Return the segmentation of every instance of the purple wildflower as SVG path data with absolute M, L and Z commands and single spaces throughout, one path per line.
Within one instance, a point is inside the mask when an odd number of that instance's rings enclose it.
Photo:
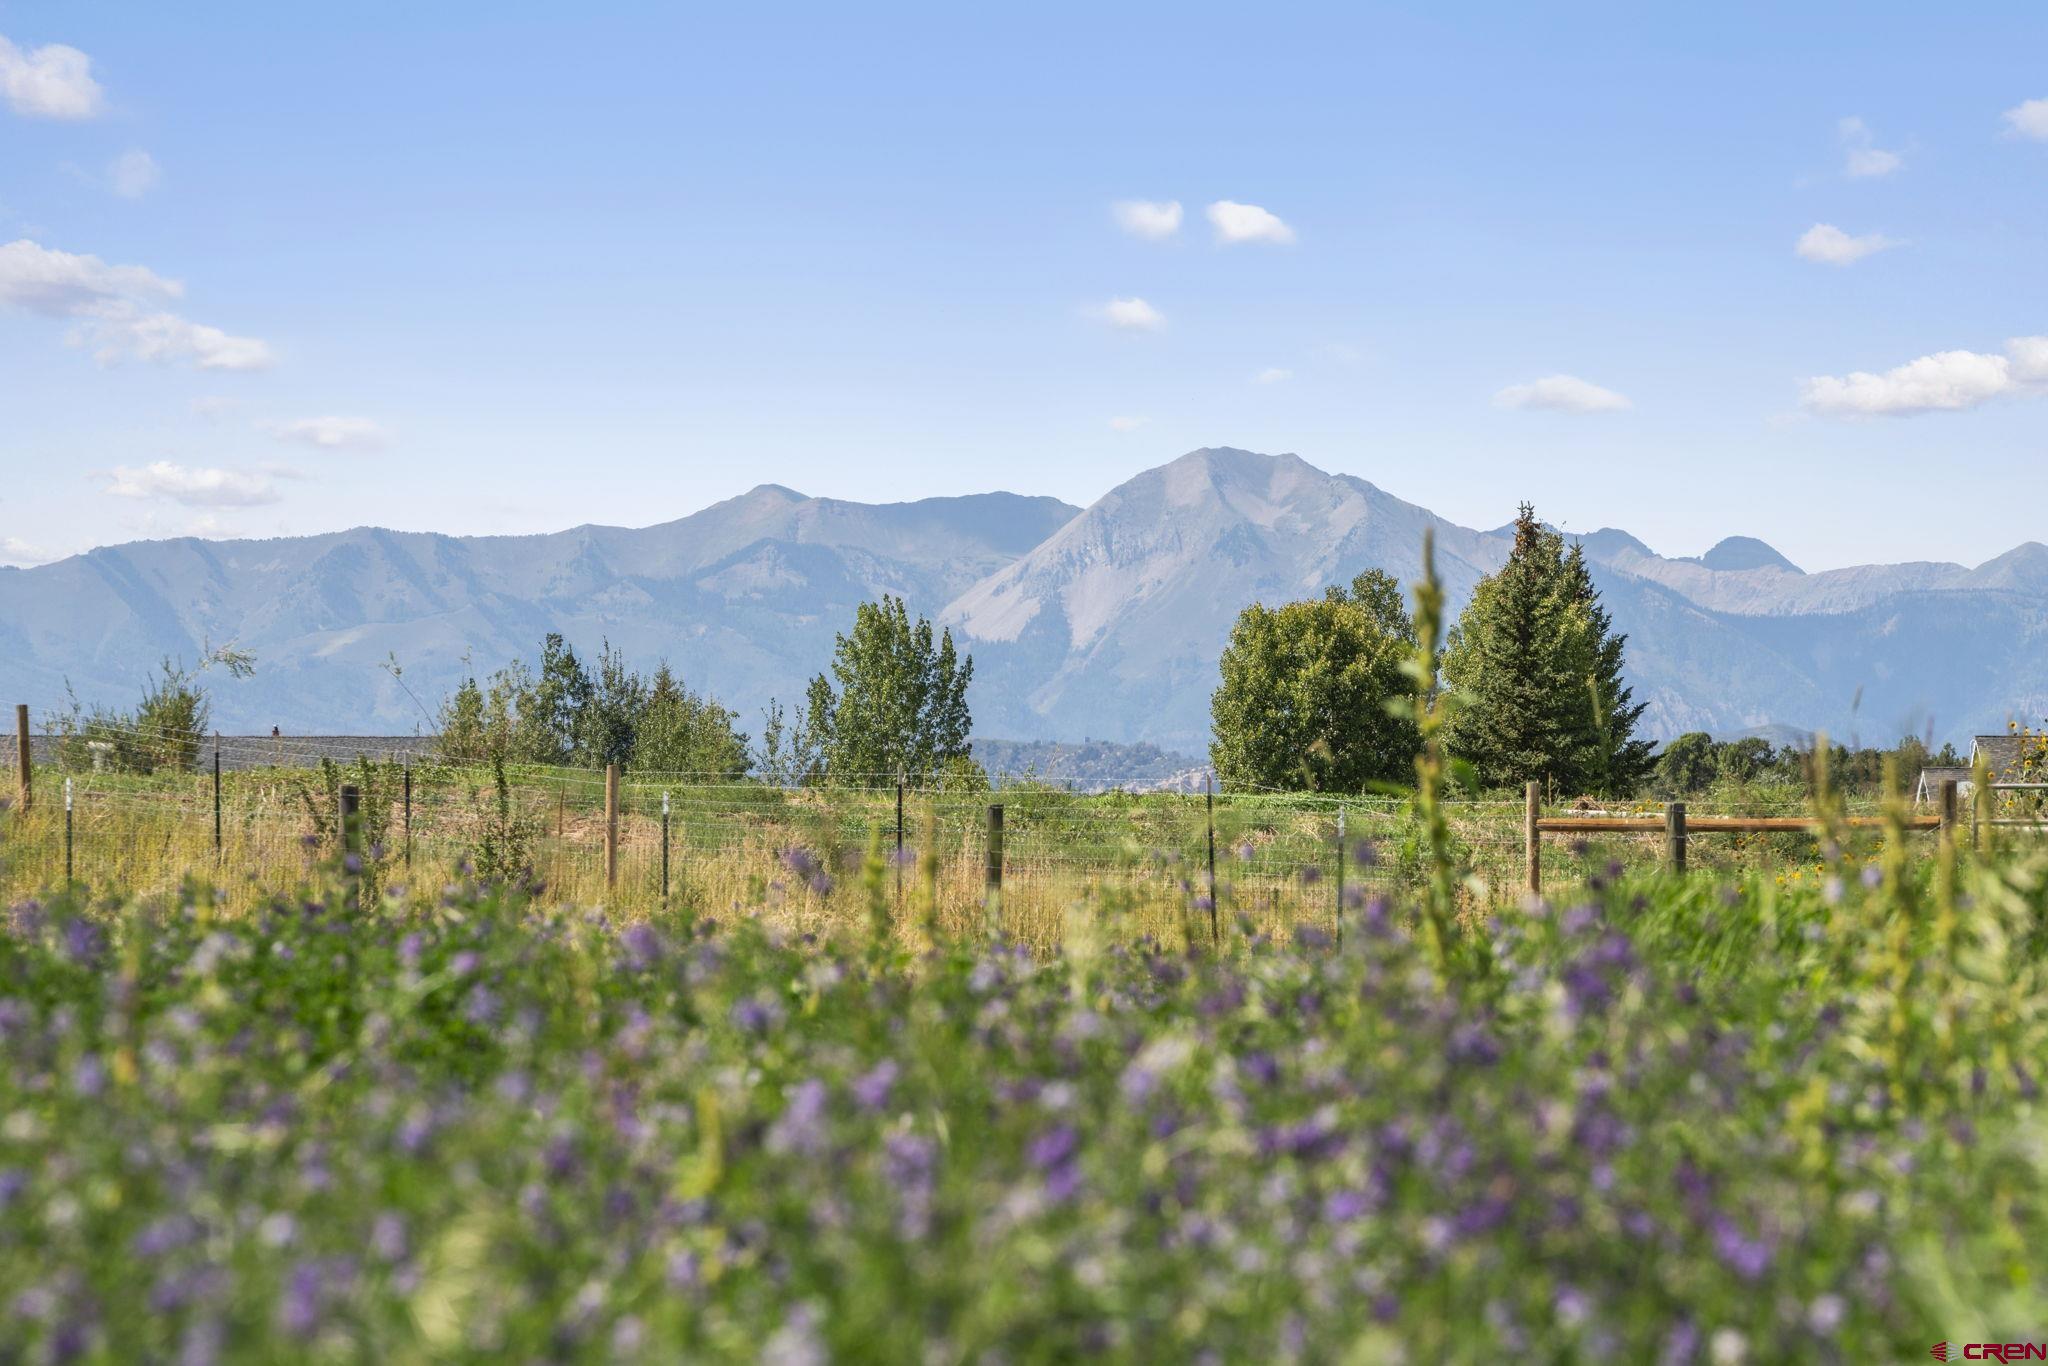
M 638 973 L 649 971 L 658 964 L 663 954 L 664 945 L 661 935 L 649 925 L 642 923 L 629 927 L 621 937 L 621 944 L 626 953 L 626 962 L 629 970 Z
M 1037 1135 L 1027 1147 L 1026 1156 L 1031 1165 L 1042 1171 L 1062 1165 L 1074 1157 L 1079 1148 L 1079 1133 L 1072 1125 L 1060 1124 Z
M 852 1081 L 850 1089 L 856 1103 L 864 1110 L 879 1111 L 886 1107 L 901 1070 L 895 1060 L 886 1058 Z
M 386 1263 L 396 1263 L 406 1256 L 409 1245 L 405 1218 L 395 1211 L 382 1211 L 373 1220 L 368 1244 L 372 1253 Z
M 929 1234 L 932 1214 L 933 1178 L 938 1148 L 931 1139 L 907 1132 L 889 1134 L 884 1141 L 884 1176 L 895 1192 L 898 1206 L 898 1229 L 903 1238 L 914 1241 L 921 1240 Z
M 107 1080 L 107 1072 L 104 1064 L 96 1054 L 87 1053 L 80 1057 L 73 1070 L 72 1087 L 75 1093 L 83 1099 L 95 1099 L 103 1093 Z
M 762 992 L 735 1002 L 730 1011 L 730 1018 L 733 1024 L 743 1032 L 760 1035 L 766 1034 L 779 1026 L 784 1016 L 782 1005 L 772 995 Z
M 90 966 L 98 957 L 104 946 L 104 937 L 98 929 L 88 921 L 74 918 L 66 922 L 63 933 L 63 949 L 66 957 L 75 965 Z
M 1716 1254 L 1738 1277 L 1746 1281 L 1759 1280 L 1771 1262 L 1771 1249 L 1766 1243 L 1743 1233 L 1739 1226 L 1725 1216 L 1716 1216 L 1712 1223 L 1712 1235 Z
M 766 1143 L 769 1151 L 780 1154 L 815 1155 L 824 1151 L 827 1141 L 826 1120 L 829 1092 L 823 1081 L 812 1078 L 801 1082 L 791 1091 L 783 1112 L 768 1131 Z

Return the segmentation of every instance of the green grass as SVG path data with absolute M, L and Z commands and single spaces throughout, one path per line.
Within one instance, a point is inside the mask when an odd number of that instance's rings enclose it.
M 292 894 L 59 895 L 14 907 L 0 944 L 0 1339 L 29 1359 L 429 1360 L 1040 1360 L 1906 1359 L 1936 1341 L 2033 1340 L 2048 1320 L 2036 1253 L 2048 1231 L 2039 1078 L 2048 1058 L 2048 858 L 2022 845 L 1973 856 L 1916 842 L 1793 880 L 1763 866 L 1673 879 L 1648 865 L 1617 869 L 1538 908 L 1467 906 L 1454 976 L 1433 967 L 1401 890 L 1316 921 L 1297 877 L 1289 913 L 1227 915 L 1221 953 L 1153 899 L 1150 872 L 1079 882 L 1031 943 L 954 919 L 876 860 L 836 872 L 829 914 L 808 925 L 784 900 L 604 911 L 549 893 L 533 899 L 450 882 L 357 904 L 353 879 L 320 867 Z M 769 827 L 865 836 L 862 816 L 777 797 L 756 814 Z M 1313 807 L 1273 802 L 1231 832 L 1314 844 Z M 1018 824 L 1050 823 L 1074 810 L 1050 798 Z M 1184 821 L 1129 842 L 1146 856 Z
M 588 770 L 525 768 L 509 773 L 515 821 L 529 832 L 519 860 L 556 899 L 638 917 L 686 904 L 727 917 L 745 914 L 797 934 L 863 930 L 868 918 L 856 871 L 874 843 L 893 856 L 897 810 L 894 790 L 780 790 L 754 783 L 705 784 L 687 777 L 629 774 L 623 784 L 618 881 L 605 881 L 602 775 Z M 1208 809 L 1200 795 L 1075 793 L 1026 785 L 991 794 L 909 793 L 904 803 L 905 861 L 886 880 L 905 918 L 955 935 L 984 929 L 987 805 L 1005 806 L 1002 928 L 1040 952 L 1057 947 L 1070 904 L 1090 898 L 1115 902 L 1119 938 L 1207 936 Z M 216 850 L 212 775 L 75 774 L 71 871 L 83 890 L 169 896 L 193 872 L 207 876 L 225 909 L 245 912 L 295 888 L 315 860 L 336 851 L 330 774 L 286 767 L 225 773 Z M 1231 793 L 1217 797 L 1213 812 L 1220 919 L 1248 916 L 1261 931 L 1286 936 L 1296 924 L 1331 929 L 1338 913 L 1338 810 L 1346 817 L 1342 882 L 1355 897 L 1415 884 L 1422 866 L 1406 801 L 1393 798 Z M 363 785 L 382 838 L 366 853 L 378 883 L 434 892 L 481 849 L 497 795 L 490 771 L 425 764 L 413 770 L 409 823 L 400 770 L 387 766 L 337 775 Z M 1520 801 L 1460 799 L 1447 805 L 1469 919 L 1515 903 L 1524 880 Z M 43 770 L 33 811 L 14 816 L 0 868 L 0 896 L 25 896 L 65 880 L 62 774 Z M 1716 873 L 1759 871 L 1809 884 L 1819 875 L 1817 841 L 1803 835 L 1694 838 L 1691 864 Z M 1544 841 L 1546 884 L 1569 887 L 1613 861 L 1644 868 L 1663 856 L 1660 835 Z M 1693 811 L 1786 812 L 1792 799 L 1775 789 L 1726 792 L 1692 802 Z M 662 796 L 669 798 L 668 898 L 662 897 Z M 1847 853 L 1875 858 L 1882 837 L 1863 835 Z M 1655 803 L 1622 801 L 1607 809 L 1652 814 Z M 793 874 L 792 865 L 822 869 L 823 877 Z

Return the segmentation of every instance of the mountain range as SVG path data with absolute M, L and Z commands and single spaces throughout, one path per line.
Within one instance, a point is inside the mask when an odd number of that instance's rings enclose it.
M 1507 556 L 1509 532 L 1463 528 L 1354 476 L 1325 473 L 1297 456 L 1203 448 L 1127 480 L 1083 510 L 1053 499 L 998 493 L 880 505 L 814 498 L 771 484 L 675 521 L 641 529 L 587 526 L 545 535 L 463 537 L 370 528 L 269 540 L 166 540 L 105 547 L 37 568 L 0 570 L 0 699 L 57 706 L 68 683 L 82 699 L 130 704 L 160 656 L 196 661 L 208 641 L 254 652 L 255 676 L 214 685 L 215 723 L 224 729 L 313 733 L 431 729 L 433 708 L 464 674 L 536 654 L 542 634 L 559 630 L 586 653 L 608 640 L 638 664 L 666 658 L 688 682 L 734 705 L 751 724 L 769 697 L 795 700 L 863 599 L 890 592 L 952 629 L 976 660 L 971 700 L 978 734 L 1142 742 L 1202 753 L 1218 656 L 1241 606 L 1307 596 L 1372 566 L 1411 579 L 1428 531 L 1453 609 Z M 1580 536 L 1616 626 L 1628 634 L 1627 667 L 1652 735 L 1786 726 L 1879 742 L 1913 732 L 1951 738 L 2048 713 L 2048 547 L 2032 541 L 1974 566 L 1911 562 L 1806 573 L 1762 541 L 1733 535 L 1699 558 L 1664 558 L 1622 530 Z

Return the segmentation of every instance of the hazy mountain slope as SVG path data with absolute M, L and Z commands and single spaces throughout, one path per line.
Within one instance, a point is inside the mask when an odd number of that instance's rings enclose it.
M 1078 510 L 1052 499 L 993 494 L 876 507 L 812 498 L 765 486 L 677 521 L 642 529 L 583 527 L 549 535 L 465 538 L 364 528 L 321 536 L 213 543 L 189 539 L 105 548 L 34 570 L 0 572 L 0 689 L 42 707 L 59 700 L 68 677 L 83 697 L 128 701 L 160 656 L 196 660 L 204 641 L 234 641 L 258 656 L 257 677 L 217 688 L 216 721 L 225 728 L 301 730 L 412 729 L 460 676 L 465 652 L 485 670 L 534 652 L 543 633 L 559 629 L 586 650 L 608 638 L 639 662 L 666 657 L 695 682 L 753 711 L 769 694 L 793 695 L 859 602 L 882 592 L 899 593 L 927 612 L 1049 535 Z M 404 667 L 404 687 L 379 665 L 394 654 Z
M 1147 742 L 1201 755 L 1218 656 L 1241 606 L 1308 596 L 1374 566 L 1412 580 L 1427 531 L 1454 611 L 1509 551 L 1509 529 L 1464 529 L 1355 477 L 1324 473 L 1297 457 L 1205 448 L 1129 479 L 1082 511 L 1051 499 L 994 494 L 878 506 L 809 498 L 772 485 L 654 528 L 581 527 L 549 535 L 465 538 L 369 529 L 270 541 L 170 541 L 111 547 L 30 571 L 0 571 L 0 699 L 50 705 L 70 677 L 83 696 L 129 704 L 160 655 L 196 659 L 202 640 L 233 641 L 258 654 L 258 677 L 219 686 L 216 717 L 225 730 L 411 731 L 459 677 L 465 652 L 485 671 L 534 653 L 542 633 L 559 629 L 586 652 L 607 638 L 643 666 L 662 658 L 742 712 L 750 729 L 768 697 L 794 698 L 863 600 L 888 591 L 954 627 L 976 659 L 972 703 L 978 730 L 1041 740 Z M 1759 540 L 1734 535 L 1699 558 L 1666 558 L 1623 530 L 1604 529 L 1579 538 L 1617 625 L 1629 634 L 1628 667 L 1652 735 L 1789 726 L 1876 741 L 1928 727 L 1945 739 L 2048 714 L 2048 546 L 2029 542 L 1976 566 L 1912 563 L 1806 573 Z M 423 708 L 380 665 L 395 654 Z
M 940 617 L 972 643 L 977 662 L 977 717 L 985 727 L 1005 733 L 1144 739 L 1198 752 L 1205 746 L 1208 696 L 1215 686 L 1215 664 L 1238 610 L 1249 601 L 1285 602 L 1377 566 L 1412 573 L 1426 527 L 1437 531 L 1439 570 L 1460 595 L 1504 555 L 1505 545 L 1445 521 L 1353 477 L 1328 475 L 1294 456 L 1266 457 L 1228 448 L 1199 450 L 1121 484 L 1024 557 L 961 594 Z
M 1198 451 L 1120 485 L 1025 557 L 971 588 L 942 617 L 970 640 L 977 659 L 976 717 L 988 728 L 1009 733 L 1147 739 L 1192 752 L 1204 751 L 1216 663 L 1238 610 L 1247 601 L 1284 602 L 1379 567 L 1408 582 L 1419 572 L 1423 532 L 1435 531 L 1438 568 L 1455 612 L 1479 578 L 1505 559 L 1509 537 L 1461 528 L 1356 478 L 1326 474 L 1294 456 L 1269 457 L 1223 448 Z M 1771 648 L 1747 641 L 1737 626 L 1659 584 L 1596 561 L 1596 576 L 1618 621 L 1631 633 L 1630 667 L 1650 725 L 1660 733 L 1773 721 L 1775 703 L 1812 709 L 1821 701 L 1811 683 Z

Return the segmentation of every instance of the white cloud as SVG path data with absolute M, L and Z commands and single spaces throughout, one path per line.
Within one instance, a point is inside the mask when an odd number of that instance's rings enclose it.
M 358 417 L 324 416 L 284 422 L 264 423 L 263 428 L 279 440 L 294 441 L 322 450 L 375 450 L 383 448 L 388 440 L 388 434 L 382 426 L 372 419 Z
M 2005 348 L 2011 363 L 2013 379 L 2024 384 L 2048 384 L 2048 336 L 2031 336 L 2009 339 Z
M 113 363 L 130 356 L 152 362 L 190 361 L 200 370 L 243 371 L 267 369 L 276 359 L 268 344 L 258 339 L 232 336 L 217 328 L 194 323 L 166 312 L 145 316 L 116 318 L 95 326 L 90 333 L 98 345 L 94 356 L 103 363 Z
M 1852 178 L 1868 178 L 1887 176 L 1904 165 L 1902 154 L 1876 147 L 1872 132 L 1860 117 L 1851 116 L 1839 120 L 1838 133 L 1846 151 L 1845 173 Z
M 1253 382 L 1262 385 L 1269 385 L 1286 381 L 1292 378 L 1292 371 L 1279 367 L 1269 367 L 1260 371 L 1253 376 Z
M 1182 205 L 1177 201 L 1158 202 L 1131 200 L 1116 202 L 1112 207 L 1113 216 L 1122 229 L 1133 236 L 1156 241 L 1172 237 L 1179 231 L 1183 217 Z
M 1142 416 L 1113 416 L 1108 421 L 1109 426 L 1113 431 L 1124 432 L 1134 431 L 1147 424 L 1150 419 Z
M 1249 242 L 1267 242 L 1277 244 L 1291 244 L 1294 240 L 1294 231 L 1274 214 L 1259 206 L 1225 200 L 1212 203 L 1207 207 L 1206 216 L 1215 229 L 1218 242 L 1226 244 Z
M 1630 401 L 1618 393 L 1570 375 L 1553 375 L 1522 384 L 1507 386 L 1493 396 L 1494 406 L 1508 409 L 1541 410 L 1585 414 L 1621 411 L 1631 408 Z
M 1880 233 L 1853 236 L 1830 224 L 1815 224 L 1799 238 L 1795 250 L 1800 257 L 1810 261 L 1835 265 L 1848 265 L 1875 253 L 1899 245 L 1896 241 Z
M 62 252 L 22 239 L 0 247 L 0 305 L 10 305 L 45 317 L 73 319 L 77 324 L 67 339 L 74 345 L 91 345 L 102 364 L 131 357 L 158 362 L 189 361 L 199 369 L 239 371 L 265 368 L 274 360 L 269 346 L 260 340 L 232 336 L 221 330 L 154 309 L 155 304 L 182 296 L 184 287 L 143 267 L 109 265 L 95 256 Z
M 0 301 L 48 317 L 76 316 L 100 307 L 145 299 L 176 298 L 183 294 L 183 285 L 139 266 L 109 266 L 97 257 L 44 248 L 23 238 L 0 247 Z
M 1844 376 L 1818 376 L 1801 381 L 1802 405 L 1810 411 L 1835 416 L 1910 416 L 1934 412 L 1967 410 L 1997 398 L 2022 395 L 2048 384 L 2048 337 L 2034 336 L 2008 340 L 2004 355 L 1955 349 L 1922 357 L 1881 373 L 1857 371 Z
M 101 112 L 103 91 L 91 75 L 88 55 L 67 45 L 53 44 L 24 51 L 0 35 L 0 91 L 14 112 L 23 116 L 71 120 L 91 118 Z
M 231 397 L 215 395 L 193 397 L 189 402 L 190 412 L 210 422 L 220 422 L 241 405 L 241 400 Z
M 141 198 L 159 185 L 162 178 L 160 166 L 148 152 L 136 148 L 122 154 L 109 165 L 106 174 L 106 185 L 115 195 L 130 199 Z
M 104 492 L 114 496 L 146 500 L 168 500 L 190 507 L 246 507 L 274 503 L 281 498 L 268 475 L 243 470 L 186 467 L 169 461 L 157 461 L 143 467 L 116 467 Z
M 0 536 L 0 564 L 10 564 L 25 567 L 49 563 L 62 557 L 60 554 L 11 536 Z
M 2014 133 L 2035 140 L 2048 141 L 2048 98 L 2027 100 L 2002 115 Z
M 1142 298 L 1114 298 L 1100 310 L 1100 315 L 1116 328 L 1135 330 L 1158 330 L 1164 326 L 1165 320 L 1162 314 Z

